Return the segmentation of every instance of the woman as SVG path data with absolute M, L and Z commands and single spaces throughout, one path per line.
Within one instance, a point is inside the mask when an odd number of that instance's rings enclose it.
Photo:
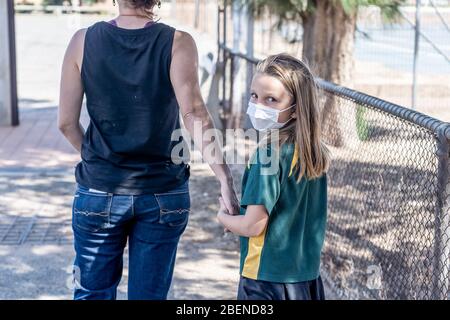
M 195 42 L 189 34 L 154 20 L 153 8 L 161 2 L 154 0 L 118 0 L 119 14 L 113 21 L 99 21 L 88 28 L 77 31 L 70 42 L 65 55 L 62 70 L 58 124 L 61 131 L 69 141 L 81 154 L 82 161 L 76 166 L 75 175 L 77 184 L 72 211 L 75 250 L 74 277 L 75 288 L 74 299 L 115 299 L 117 286 L 121 280 L 124 249 L 128 240 L 129 256 L 128 299 L 166 299 L 171 282 L 178 242 L 187 224 L 190 207 L 189 188 L 189 166 L 171 157 L 171 150 L 180 141 L 172 141 L 171 134 L 180 127 L 179 116 L 180 111 L 186 128 L 190 132 L 195 144 L 204 151 L 215 140 L 203 141 L 202 135 L 194 135 L 194 123 L 198 122 L 204 130 L 214 128 L 201 96 L 198 80 L 198 56 Z M 218 152 L 213 156 L 207 156 L 205 151 L 204 159 L 209 163 L 221 186 L 221 193 L 230 212 L 237 213 L 238 204 L 229 167 L 224 163 L 222 153 Z M 81 107 L 84 93 L 90 118 L 90 123 L 85 133 L 79 121 Z

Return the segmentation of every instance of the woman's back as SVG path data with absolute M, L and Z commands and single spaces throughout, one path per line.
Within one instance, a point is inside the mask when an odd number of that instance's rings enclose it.
M 170 141 L 173 131 L 180 128 L 179 119 L 179 108 L 170 79 L 170 67 L 175 29 L 163 23 L 154 23 L 149 27 L 138 29 L 127 29 L 115 26 L 105 21 L 100 21 L 89 27 L 86 32 L 81 72 L 81 76 L 86 96 L 87 108 L 91 121 L 83 140 L 81 156 L 82 160 L 76 167 L 76 181 L 84 186 L 114 193 L 139 194 L 164 191 L 182 184 L 189 176 L 189 167 L 184 164 L 174 164 L 171 159 L 172 147 L 180 141 Z
M 61 74 L 60 101 L 58 112 L 58 128 L 77 151 L 82 153 L 82 161 L 76 166 L 76 179 L 78 183 L 73 200 L 72 211 L 75 255 L 74 268 L 74 299 L 115 299 L 122 274 L 124 249 L 128 245 L 128 299 L 166 299 L 171 284 L 178 243 L 187 225 L 190 208 L 189 183 L 189 168 L 171 157 L 172 147 L 182 141 L 171 141 L 173 132 L 180 127 L 178 114 L 182 114 L 184 125 L 220 183 L 220 192 L 230 213 L 237 213 L 239 207 L 230 170 L 223 161 L 224 157 L 216 135 L 207 140 L 195 130 L 198 123 L 203 130 L 215 130 L 202 97 L 198 77 L 198 51 L 192 35 L 161 23 L 153 23 L 155 15 L 152 8 L 162 5 L 160 0 L 119 0 L 119 14 L 115 19 L 117 25 L 102 21 L 76 32 L 72 38 L 65 53 Z M 91 120 L 86 133 L 79 120 L 84 93 L 87 99 L 87 107 Z M 215 152 L 211 155 L 211 145 Z

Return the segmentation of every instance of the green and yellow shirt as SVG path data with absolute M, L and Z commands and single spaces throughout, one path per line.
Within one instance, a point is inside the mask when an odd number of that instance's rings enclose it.
M 297 184 L 297 170 L 294 170 L 297 158 L 296 149 L 293 144 L 285 143 L 279 150 L 268 147 L 258 148 L 245 171 L 242 184 L 242 194 L 240 214 L 244 215 L 247 205 L 264 205 L 269 215 L 268 227 L 259 237 L 241 237 L 241 252 L 240 271 L 241 275 L 251 279 L 285 283 L 301 282 L 315 279 L 319 276 L 320 258 L 325 235 L 327 208 L 327 179 L 325 174 L 318 178 L 310 180 L 304 177 Z M 268 161 L 278 157 L 279 161 Z

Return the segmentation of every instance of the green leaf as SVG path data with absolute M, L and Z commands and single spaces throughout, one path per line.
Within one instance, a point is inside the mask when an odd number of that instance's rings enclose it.
M 368 6 L 375 6 L 379 7 L 384 18 L 388 20 L 392 20 L 399 16 L 399 7 L 407 1 L 405 0 L 234 0 L 242 4 L 253 6 L 256 16 L 259 17 L 264 11 L 264 9 L 269 9 L 271 13 L 276 14 L 281 21 L 292 20 L 288 17 L 294 17 L 296 18 L 301 14 L 307 13 L 315 9 L 315 3 L 322 1 L 331 1 L 337 5 L 340 3 L 347 13 L 352 13 L 361 7 Z

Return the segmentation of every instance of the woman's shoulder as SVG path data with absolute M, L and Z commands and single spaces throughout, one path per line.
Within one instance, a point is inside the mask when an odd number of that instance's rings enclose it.
M 177 57 L 178 57 L 184 61 L 195 61 L 196 57 L 198 56 L 198 52 L 196 44 L 194 39 L 191 34 L 185 31 L 175 29 L 173 38 L 172 47 L 172 55 L 175 56 L 175 53 L 178 53 Z
M 178 42 L 180 45 L 181 46 L 188 44 L 196 43 L 193 37 L 189 32 L 173 28 L 174 32 L 174 43 Z
M 87 28 L 83 28 L 78 30 L 73 34 L 73 35 L 69 43 L 66 51 L 66 55 L 67 57 L 72 59 L 79 66 L 81 66 L 85 38 L 86 36 Z
M 87 32 L 88 28 L 81 28 L 76 31 L 73 36 L 74 41 L 81 42 L 83 41 Z

